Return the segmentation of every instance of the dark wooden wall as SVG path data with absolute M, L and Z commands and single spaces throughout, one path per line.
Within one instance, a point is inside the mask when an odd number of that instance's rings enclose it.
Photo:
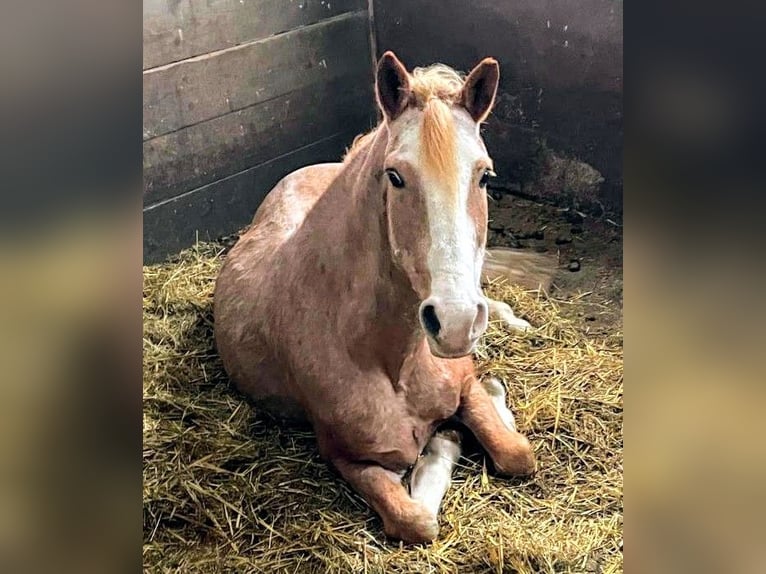
M 355 135 L 372 127 L 376 119 L 373 92 L 373 61 L 367 0 L 144 0 L 143 144 L 144 162 L 144 262 L 155 262 L 194 243 L 195 239 L 215 238 L 235 231 L 249 222 L 266 193 L 288 172 L 311 163 L 338 160 Z
M 622 112 L 623 4 L 621 0 L 476 0 L 469 2 L 454 0 L 415 2 L 408 0 L 373 0 L 377 55 L 393 49 L 409 68 L 441 62 L 466 72 L 482 58 L 488 56 L 497 57 L 501 66 L 501 86 L 496 109 L 485 128 L 485 138 L 500 176 L 513 180 L 525 177 L 536 159 L 537 141 L 542 139 L 554 151 L 577 157 L 595 167 L 606 178 L 600 189 L 601 201 L 610 208 L 622 210 L 622 183 L 623 119 Z
M 374 23 L 370 28 L 369 0 L 144 0 L 144 261 L 156 262 L 200 239 L 216 238 L 246 226 L 265 195 L 282 176 L 306 164 L 338 160 L 355 135 L 370 128 L 376 120 L 373 90 L 373 53 L 369 32 L 376 35 L 376 56 L 392 48 L 408 67 L 442 62 L 466 72 L 484 56 L 495 56 L 501 63 L 501 84 L 497 107 L 483 132 L 501 178 L 513 181 L 525 178 L 536 160 L 537 144 L 542 139 L 555 151 L 580 158 L 594 166 L 606 179 L 599 193 L 607 208 L 622 209 L 622 2 L 618 0 L 516 0 L 512 1 L 478 0 L 469 3 L 457 0 L 372 0 Z

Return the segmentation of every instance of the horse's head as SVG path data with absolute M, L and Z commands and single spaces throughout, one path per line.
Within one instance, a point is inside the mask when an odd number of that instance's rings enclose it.
M 384 163 L 386 184 L 388 233 L 394 261 L 404 270 L 420 299 L 419 318 L 432 352 L 445 358 L 468 355 L 487 326 L 488 306 L 479 286 L 487 232 L 487 181 L 492 173 L 492 165 L 478 128 L 492 109 L 499 78 L 499 67 L 495 60 L 488 58 L 479 63 L 465 80 L 452 69 L 439 65 L 409 73 L 392 52 L 386 52 L 378 63 L 376 87 L 377 99 L 384 116 L 388 139 Z

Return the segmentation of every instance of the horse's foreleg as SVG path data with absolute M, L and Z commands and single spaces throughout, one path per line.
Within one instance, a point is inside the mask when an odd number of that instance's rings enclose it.
M 512 415 L 505 405 L 504 391 L 499 381 L 481 382 L 473 377 L 464 387 L 458 414 L 463 423 L 470 429 L 491 457 L 498 472 L 505 475 L 529 475 L 534 473 L 536 464 L 532 448 L 527 438 L 515 430 L 515 422 Z M 500 390 L 504 396 L 498 400 Z M 502 401 L 502 410 L 497 404 Z
M 361 494 L 383 520 L 384 530 L 388 536 L 409 543 L 419 543 L 428 542 L 437 537 L 439 528 L 436 516 L 423 503 L 412 499 L 402 484 L 402 475 L 388 470 L 376 464 L 353 462 L 342 459 L 333 459 L 333 464 L 341 474 L 357 492 Z
M 451 483 L 451 477 L 453 469 L 460 456 L 460 436 L 456 430 L 444 430 L 436 433 L 430 440 L 423 455 L 419 458 L 414 467 L 410 479 L 410 491 L 412 498 L 421 502 L 436 518 L 443 499 Z
M 509 328 L 516 331 L 525 331 L 531 328 L 530 323 L 523 319 L 516 317 L 512 309 L 507 303 L 487 298 L 489 310 L 489 315 L 491 319 L 498 320 L 505 324 Z

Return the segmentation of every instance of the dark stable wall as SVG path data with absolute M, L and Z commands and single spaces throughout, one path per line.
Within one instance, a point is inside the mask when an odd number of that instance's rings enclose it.
M 496 109 L 483 130 L 486 142 L 500 179 L 516 183 L 533 173 L 541 141 L 555 152 L 580 159 L 596 168 L 606 178 L 599 191 L 600 200 L 609 210 L 622 211 L 623 116 L 622 112 L 623 2 L 613 0 L 571 0 L 457 1 L 373 0 L 373 11 L 377 56 L 392 49 L 408 68 L 440 62 L 467 73 L 483 57 L 492 56 L 501 63 L 501 82 Z
M 368 130 L 375 122 L 373 61 L 367 0 L 145 0 L 143 19 L 144 68 L 143 73 L 144 263 L 158 262 L 199 240 L 213 239 L 236 231 L 249 223 L 262 199 L 282 176 L 302 166 L 327 161 L 339 161 L 356 134 Z
M 145 0 L 143 20 L 144 68 L 143 73 L 144 263 L 158 262 L 195 242 L 233 233 L 249 223 L 259 204 L 277 181 L 291 171 L 308 164 L 338 160 L 356 135 L 371 128 L 377 118 L 373 92 L 373 52 L 370 39 L 371 4 L 377 56 L 392 48 L 408 67 L 442 62 L 466 72 L 484 56 L 495 56 L 501 63 L 501 86 L 496 109 L 483 131 L 501 181 L 516 182 L 533 177 L 542 139 L 549 148 L 590 163 L 607 178 L 599 192 L 605 206 L 622 210 L 622 3 L 610 0 L 439 1 L 371 0 Z

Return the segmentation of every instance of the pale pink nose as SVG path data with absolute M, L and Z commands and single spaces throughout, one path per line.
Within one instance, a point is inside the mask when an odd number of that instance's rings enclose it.
M 470 353 L 479 337 L 483 334 L 487 327 L 488 315 L 487 303 L 483 298 L 474 300 L 447 300 L 432 296 L 422 302 L 419 313 L 421 324 L 428 335 L 431 348 L 437 355 L 446 356 L 461 356 Z

